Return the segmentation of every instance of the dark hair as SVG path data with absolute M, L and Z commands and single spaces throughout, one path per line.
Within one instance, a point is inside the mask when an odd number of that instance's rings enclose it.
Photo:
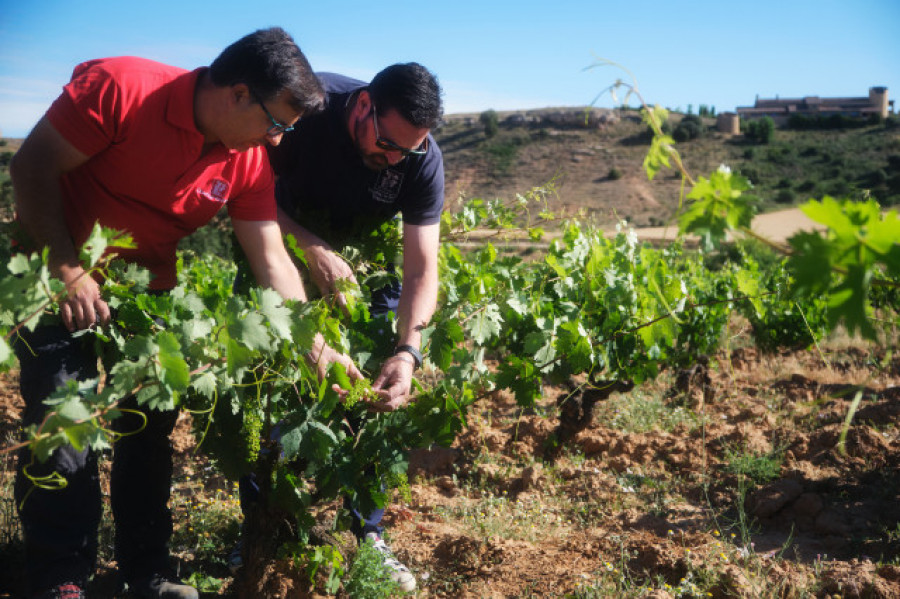
M 221 87 L 244 83 L 262 100 L 271 100 L 284 89 L 291 93 L 289 102 L 294 109 L 306 116 L 323 110 L 326 95 L 306 58 L 289 34 L 279 26 L 255 31 L 235 42 L 222 51 L 210 66 L 209 72 L 213 83 Z
M 443 114 L 443 108 L 441 100 L 441 89 L 435 76 L 419 63 L 393 64 L 377 73 L 367 88 L 373 103 L 380 112 L 384 113 L 395 109 L 404 119 L 416 127 L 432 129 L 437 128 Z

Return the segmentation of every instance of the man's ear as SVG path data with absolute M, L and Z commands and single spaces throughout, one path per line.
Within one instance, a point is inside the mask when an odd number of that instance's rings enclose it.
M 231 86 L 230 97 L 236 105 L 242 103 L 252 102 L 253 98 L 248 86 L 242 82 Z
M 371 110 L 371 97 L 367 89 L 363 89 L 357 95 L 355 107 L 358 117 L 367 116 Z

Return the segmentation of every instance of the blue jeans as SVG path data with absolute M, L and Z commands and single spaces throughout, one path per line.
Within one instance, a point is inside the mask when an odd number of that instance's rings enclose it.
M 26 576 L 32 593 L 69 581 L 84 584 L 94 569 L 97 555 L 97 532 L 101 514 L 101 497 L 96 453 L 88 448 L 80 451 L 68 445 L 56 450 L 45 463 L 39 463 L 27 447 L 20 450 L 14 493 L 24 534 L 26 558 Z M 147 426 L 140 433 L 124 437 L 114 444 L 111 480 L 111 504 L 116 526 L 115 552 L 121 574 L 127 581 L 166 569 L 168 565 L 168 543 L 172 530 L 171 516 L 167 507 L 172 469 L 169 436 L 178 413 L 146 410 Z M 26 406 L 23 422 L 25 426 L 42 422 L 48 409 L 42 401 L 69 380 L 86 380 L 97 376 L 97 359 L 91 335 L 73 338 L 62 324 L 39 325 L 33 332 L 23 331 L 14 344 L 20 367 L 20 390 Z M 68 483 L 63 489 L 40 489 L 25 474 L 35 477 L 59 473 Z M 117 431 L 136 431 L 144 420 L 134 414 L 125 413 L 112 424 Z M 129 398 L 121 406 L 137 410 L 135 399 Z

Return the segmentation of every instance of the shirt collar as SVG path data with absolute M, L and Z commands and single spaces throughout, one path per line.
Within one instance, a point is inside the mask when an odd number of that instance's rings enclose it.
M 194 98 L 197 82 L 208 67 L 202 67 L 190 72 L 185 73 L 172 81 L 170 96 L 167 108 L 167 118 L 170 124 L 203 137 L 198 129 L 194 117 Z

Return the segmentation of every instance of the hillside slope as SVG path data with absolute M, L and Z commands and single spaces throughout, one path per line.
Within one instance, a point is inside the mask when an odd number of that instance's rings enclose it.
M 444 153 L 448 206 L 452 209 L 458 197 L 508 198 L 554 180 L 558 193 L 551 208 L 573 214 L 584 210 L 596 224 L 608 225 L 624 218 L 636 226 L 663 226 L 677 210 L 681 181 L 674 171 L 664 170 L 651 182 L 641 166 L 651 139 L 637 112 L 610 111 L 610 118 L 590 128 L 569 123 L 555 126 L 519 118 L 516 124 L 501 121 L 497 135 L 487 139 L 476 115 L 450 115 L 435 136 Z M 693 176 L 706 176 L 722 163 L 747 176 L 754 184 L 763 211 L 788 208 L 814 197 L 860 195 L 867 189 L 885 206 L 900 204 L 900 128 L 894 118 L 881 124 L 851 129 L 823 131 L 777 131 L 771 143 L 763 145 L 750 142 L 743 135 L 729 136 L 714 130 L 714 119 L 703 119 L 706 130 L 700 138 L 676 145 Z M 684 115 L 673 114 L 669 123 L 675 127 Z M 571 113 L 584 114 L 579 109 L 570 109 Z

